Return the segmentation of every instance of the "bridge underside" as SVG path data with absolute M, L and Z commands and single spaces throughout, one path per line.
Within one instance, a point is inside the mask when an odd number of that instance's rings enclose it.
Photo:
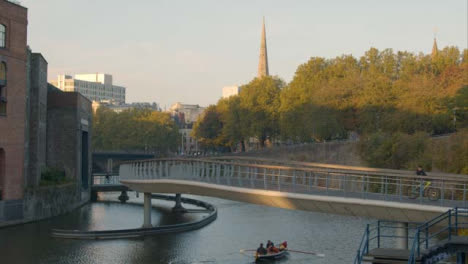
M 134 191 L 150 193 L 179 193 L 213 197 L 268 206 L 290 209 L 347 215 L 366 217 L 384 220 L 389 220 L 407 222 L 425 222 L 433 218 L 450 209 L 446 207 L 426 205 L 401 203 L 395 202 L 342 197 L 291 193 L 274 191 L 252 189 L 213 184 L 202 182 L 183 180 L 153 179 L 151 180 L 121 180 L 121 183 L 127 186 Z

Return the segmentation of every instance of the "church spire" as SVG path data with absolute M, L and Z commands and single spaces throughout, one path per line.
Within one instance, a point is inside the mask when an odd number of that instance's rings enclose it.
M 268 76 L 269 74 L 268 66 L 267 47 L 266 41 L 265 24 L 265 19 L 263 18 L 262 32 L 261 39 L 260 55 L 259 57 L 258 72 L 257 77 L 260 78 L 264 76 Z
M 433 58 L 437 55 L 438 51 L 437 42 L 436 43 L 436 38 L 434 38 L 433 46 L 431 56 Z

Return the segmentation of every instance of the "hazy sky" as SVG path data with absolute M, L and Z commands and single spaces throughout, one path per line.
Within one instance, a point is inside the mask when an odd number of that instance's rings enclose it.
M 223 86 L 246 83 L 256 76 L 259 51 L 262 16 L 265 15 L 270 74 L 279 76 L 288 82 L 293 78 L 297 66 L 314 56 L 331 58 L 344 54 L 351 54 L 358 58 L 371 47 L 429 53 L 432 47 L 434 27 L 438 28 L 437 36 L 439 48 L 449 45 L 457 46 L 462 49 L 467 47 L 468 11 L 467 0 L 356 0 L 350 1 L 300 0 L 188 0 L 184 1 L 170 0 L 22 0 L 21 3 L 29 9 L 29 26 L 28 41 L 33 51 L 42 53 L 49 62 L 49 79 L 55 79 L 57 74 L 105 72 L 113 75 L 115 84 L 127 87 L 127 101 L 157 101 L 163 108 L 177 101 L 205 105 L 215 103 L 220 98 Z

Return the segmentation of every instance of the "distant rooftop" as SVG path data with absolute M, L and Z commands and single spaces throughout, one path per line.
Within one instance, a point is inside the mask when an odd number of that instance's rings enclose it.
M 22 6 L 20 2 L 21 1 L 13 0 L 7 0 L 7 1 L 15 4 L 18 5 Z

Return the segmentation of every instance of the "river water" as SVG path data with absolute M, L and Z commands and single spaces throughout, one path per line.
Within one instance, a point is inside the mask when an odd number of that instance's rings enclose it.
M 135 239 L 99 240 L 68 240 L 49 237 L 49 229 L 54 228 L 96 230 L 140 227 L 143 221 L 142 197 L 136 198 L 132 192 L 130 203 L 122 204 L 116 202 L 118 194 L 107 194 L 101 197 L 99 202 L 88 204 L 69 214 L 34 223 L 0 229 L 0 263 L 4 264 L 15 263 L 64 263 L 83 264 L 98 263 L 121 264 L 137 263 L 148 264 L 164 263 L 181 264 L 210 263 L 252 263 L 254 258 L 240 253 L 240 249 L 255 249 L 259 243 L 269 239 L 278 242 L 286 240 L 290 249 L 326 254 L 324 258 L 291 252 L 287 258 L 275 263 L 307 263 L 336 264 L 352 262 L 366 224 L 373 220 L 363 218 L 275 208 L 214 198 L 195 196 L 187 196 L 211 203 L 218 208 L 218 219 L 202 229 L 181 233 L 161 235 Z M 171 214 L 172 202 L 157 200 L 153 200 L 152 224 L 157 225 L 178 223 L 196 220 L 205 215 L 200 213 L 180 215 Z

